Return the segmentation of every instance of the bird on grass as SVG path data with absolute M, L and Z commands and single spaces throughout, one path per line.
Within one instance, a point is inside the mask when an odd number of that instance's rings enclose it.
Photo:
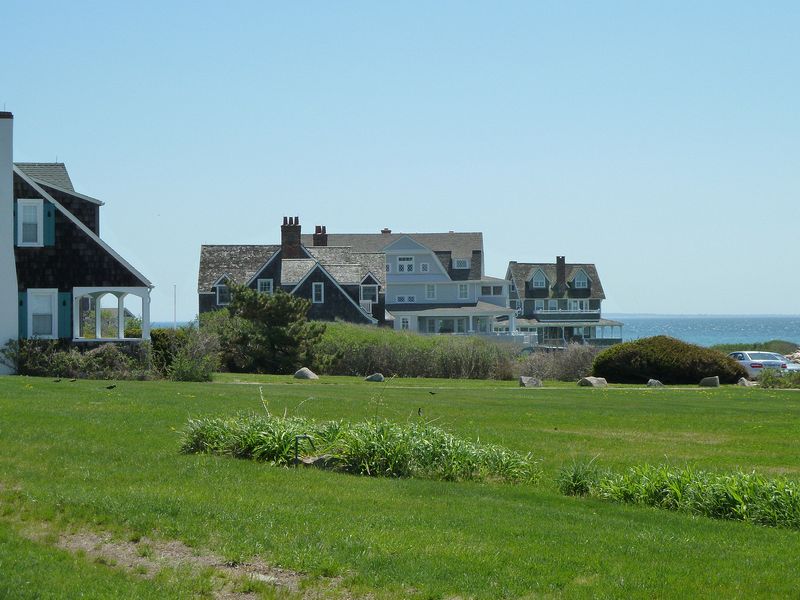
M 110 390 L 116 388 L 116 384 L 111 384 L 113 385 L 106 386 L 105 390 L 106 389 Z
M 422 407 L 418 408 L 418 416 L 421 416 L 422 414 L 422 408 L 420 408 Z
M 58 378 L 52 381 L 55 383 L 58 383 L 62 381 L 62 379 L 60 378 Z
M 432 391 L 428 391 L 429 394 L 432 395 L 436 395 L 436 392 Z

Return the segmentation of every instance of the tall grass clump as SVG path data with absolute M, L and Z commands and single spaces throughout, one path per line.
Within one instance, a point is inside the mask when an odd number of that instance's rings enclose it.
M 764 388 L 789 389 L 796 389 L 800 388 L 800 372 L 794 372 L 778 373 L 769 369 L 764 369 L 764 371 L 758 379 L 759 385 Z
M 180 452 L 214 454 L 264 461 L 277 466 L 287 466 L 294 462 L 295 436 L 311 435 L 315 456 L 324 457 L 324 465 L 338 471 L 361 475 L 387 477 L 413 477 L 449 481 L 480 481 L 493 480 L 512 483 L 532 483 L 540 478 L 539 461 L 497 445 L 481 444 L 460 438 L 428 423 L 395 423 L 384 420 L 351 423 L 342 421 L 317 422 L 304 418 L 249 414 L 229 417 L 191 419 L 183 433 Z M 303 457 L 313 449 L 304 441 L 299 446 Z
M 323 372 L 332 375 L 364 376 L 379 371 L 386 376 L 478 379 L 513 379 L 514 350 L 473 336 L 429 336 L 387 329 L 341 323 L 329 324 L 318 347 L 319 353 L 329 358 L 329 363 L 322 368 Z
M 600 349 L 589 345 L 577 344 L 569 344 L 565 349 L 537 350 L 526 356 L 520 360 L 519 368 L 522 375 L 535 377 L 544 380 L 574 381 L 592 373 L 592 364 Z
M 590 462 L 563 468 L 559 477 L 559 490 L 568 495 L 586 495 L 616 502 L 651 506 L 719 519 L 745 521 L 761 525 L 800 529 L 800 483 L 783 477 L 769 478 L 754 472 L 737 472 L 729 474 L 716 474 L 694 469 L 690 467 L 676 468 L 666 465 L 638 465 L 620 473 L 592 469 Z M 570 480 L 578 480 L 581 484 L 570 486 Z M 576 472 L 586 477 L 577 477 Z

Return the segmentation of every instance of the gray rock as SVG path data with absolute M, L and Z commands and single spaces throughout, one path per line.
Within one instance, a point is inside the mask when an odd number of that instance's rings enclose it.
M 527 388 L 538 388 L 543 387 L 543 383 L 540 379 L 533 377 L 519 376 L 519 386 Z
M 647 383 L 647 387 L 664 387 L 664 384 L 660 381 L 656 379 L 649 379 Z
M 294 378 L 300 379 L 313 380 L 320 379 L 317 375 L 307 367 L 303 367 L 294 373 Z
M 714 376 L 712 377 L 706 377 L 702 379 L 699 383 L 699 387 L 719 387 L 720 385 L 719 376 Z
M 363 380 L 370 382 L 382 382 L 386 379 L 384 377 L 381 373 L 374 373 L 364 378 L 366 379 Z
M 758 385 L 756 382 L 751 381 L 744 377 L 743 377 L 738 380 L 737 384 L 738 386 L 749 387 L 754 387 Z
M 590 377 L 584 377 L 579 380 L 577 385 L 584 387 L 593 387 L 598 388 L 603 387 L 607 387 L 607 382 L 605 378 L 588 376 Z

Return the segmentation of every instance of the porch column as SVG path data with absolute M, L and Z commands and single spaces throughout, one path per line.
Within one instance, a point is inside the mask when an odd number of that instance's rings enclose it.
M 124 300 L 127 295 L 123 293 L 118 296 L 118 313 L 117 318 L 118 336 L 117 334 L 118 339 L 123 339 L 125 336 L 125 311 Z
M 515 313 L 513 313 L 509 315 L 509 321 L 508 319 L 509 327 L 509 335 L 513 334 L 516 329 L 516 318 Z
M 142 297 L 142 322 L 141 331 L 142 339 L 150 339 L 150 295 L 148 289 Z
M 98 339 L 102 338 L 102 315 L 101 300 L 104 294 L 98 294 L 95 298 L 95 338 Z
M 78 338 L 82 336 L 82 331 L 80 319 L 80 307 L 82 299 L 82 296 L 77 296 L 73 295 L 73 318 L 72 337 L 73 339 Z

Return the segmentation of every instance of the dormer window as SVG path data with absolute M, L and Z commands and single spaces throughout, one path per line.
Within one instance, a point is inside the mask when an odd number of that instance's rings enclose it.
M 257 279 L 257 292 L 264 294 L 273 294 L 273 279 Z
M 364 284 L 360 286 L 360 300 L 363 302 L 367 302 L 378 303 L 378 286 L 376 285 Z
M 216 286 L 217 301 L 217 305 L 224 306 L 230 304 L 231 298 L 231 294 L 230 289 L 226 283 L 221 283 Z
M 588 279 L 586 275 L 582 270 L 574 277 L 574 287 L 577 289 L 584 289 L 588 288 Z
M 542 289 L 546 288 L 546 279 L 542 271 L 538 270 L 534 275 L 532 279 L 532 287 L 538 289 Z
M 457 269 L 468 269 L 470 265 L 469 264 L 469 259 L 461 258 L 456 258 L 454 261 L 454 268 Z
M 40 247 L 44 245 L 43 236 L 43 199 L 18 199 L 17 222 L 17 226 L 18 230 L 17 234 L 18 246 L 25 247 Z
M 401 256 L 397 258 L 397 269 L 399 273 L 410 273 L 414 272 L 414 256 Z

